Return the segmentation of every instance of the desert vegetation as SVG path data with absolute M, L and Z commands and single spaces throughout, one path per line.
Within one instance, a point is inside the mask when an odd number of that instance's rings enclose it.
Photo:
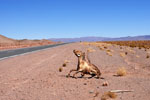
M 126 55 L 126 53 L 122 52 L 120 54 L 121 57 L 125 57 Z
M 59 72 L 62 72 L 63 70 L 63 68 L 61 67 L 59 67 Z
M 118 67 L 117 73 L 116 71 L 117 76 L 125 76 L 127 73 L 126 69 L 123 67 L 119 68 Z
M 146 58 L 149 58 L 150 56 L 147 54 Z
M 114 44 L 122 46 L 136 47 L 138 47 L 139 49 L 143 48 L 148 49 L 150 48 L 150 41 L 148 40 L 146 41 L 106 41 L 102 43 L 105 43 Z M 122 49 L 122 47 L 119 48 Z M 98 41 L 98 43 L 99 43 L 99 42 Z
M 108 86 L 109 85 L 107 81 L 103 82 L 102 86 Z
M 94 52 L 96 51 L 92 48 L 88 48 L 87 51 L 90 52 Z
M 102 95 L 101 100 L 105 100 L 118 98 L 117 97 L 117 95 L 113 92 L 107 91 L 109 92 L 106 92 Z
M 65 67 L 66 67 L 67 64 L 65 63 L 64 62 L 62 66 Z

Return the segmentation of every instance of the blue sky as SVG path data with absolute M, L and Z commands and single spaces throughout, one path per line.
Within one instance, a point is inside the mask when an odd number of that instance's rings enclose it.
M 0 34 L 13 38 L 17 39 L 21 39 L 25 38 L 30 39 L 54 38 L 69 37 L 76 37 L 91 36 L 114 37 L 130 36 L 143 35 L 150 35 L 150 0 L 0 0 Z

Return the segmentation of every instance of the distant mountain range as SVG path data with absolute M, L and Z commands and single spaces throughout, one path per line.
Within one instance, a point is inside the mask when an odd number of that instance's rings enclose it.
M 102 37 L 87 37 L 73 38 L 50 38 L 49 40 L 57 42 L 73 42 L 86 41 L 90 41 L 88 42 L 93 41 L 121 41 L 136 40 L 150 40 L 150 35 L 144 35 L 142 36 L 134 36 L 122 37 L 116 38 Z

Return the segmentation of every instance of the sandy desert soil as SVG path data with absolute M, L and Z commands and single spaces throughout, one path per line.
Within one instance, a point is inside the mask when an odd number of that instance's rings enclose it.
M 117 97 L 115 100 L 150 100 L 150 58 L 147 57 L 148 54 L 150 54 L 150 50 L 145 51 L 144 49 L 125 47 L 125 46 L 120 48 L 119 46 L 106 44 L 102 43 L 98 46 L 90 44 L 78 43 L 72 43 L 74 44 L 69 44 L 40 51 L 32 53 L 11 58 L 0 61 L 0 100 L 101 100 L 101 96 L 106 92 L 112 90 L 133 90 L 133 92 L 116 93 Z M 89 79 L 87 74 L 84 78 L 67 78 L 66 76 L 71 69 L 76 68 L 77 64 L 77 57 L 71 52 L 75 49 L 81 50 L 85 52 L 86 50 L 90 50 L 89 57 L 91 62 L 97 66 L 101 70 L 103 79 L 99 79 L 93 78 Z M 128 73 L 124 76 L 120 77 L 116 76 L 116 72 L 120 67 L 124 67 Z M 102 86 L 103 82 L 108 82 L 108 86 Z M 62 66 L 67 60 L 68 62 L 64 67 Z M 62 68 L 62 72 L 59 72 L 59 68 Z M 77 75 L 80 76 L 80 74 Z

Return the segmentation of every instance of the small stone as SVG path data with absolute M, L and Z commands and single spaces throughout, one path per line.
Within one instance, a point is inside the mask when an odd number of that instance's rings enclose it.
M 89 92 L 90 94 L 94 92 L 95 91 L 91 90 Z

